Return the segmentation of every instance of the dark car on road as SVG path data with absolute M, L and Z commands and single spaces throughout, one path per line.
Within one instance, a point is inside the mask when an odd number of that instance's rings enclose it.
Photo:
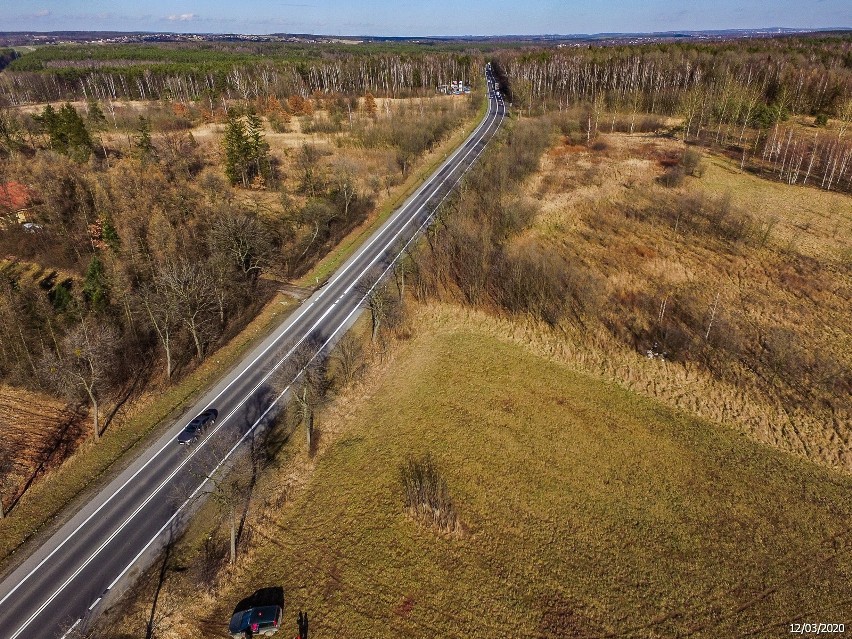
M 234 639 L 238 639 L 249 636 L 268 635 L 274 634 L 279 630 L 282 611 L 281 606 L 271 605 L 252 608 L 238 612 L 233 615 L 229 624 L 229 633 Z
M 182 445 L 187 445 L 197 441 L 202 434 L 206 431 L 206 429 L 213 425 L 218 415 L 218 410 L 210 408 L 204 411 L 191 421 L 181 432 L 177 438 L 177 442 Z

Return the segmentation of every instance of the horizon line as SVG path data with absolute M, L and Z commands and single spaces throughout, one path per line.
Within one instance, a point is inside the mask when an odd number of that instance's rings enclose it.
M 336 34 L 299 32 L 278 32 L 256 33 L 229 31 L 169 31 L 165 30 L 59 29 L 47 31 L 28 30 L 0 31 L 0 36 L 11 35 L 103 34 L 136 35 L 218 36 L 259 37 L 316 37 L 346 39 L 370 39 L 383 38 L 407 40 L 422 39 L 483 39 L 506 38 L 538 38 L 561 39 L 625 36 L 660 36 L 680 34 L 686 35 L 701 34 L 716 34 L 738 32 L 754 32 L 783 34 L 852 31 L 852 26 L 797 27 L 770 26 L 772 27 L 739 27 L 708 29 L 674 29 L 662 31 L 613 32 L 579 33 L 508 33 L 504 34 L 426 35 L 390 35 Z

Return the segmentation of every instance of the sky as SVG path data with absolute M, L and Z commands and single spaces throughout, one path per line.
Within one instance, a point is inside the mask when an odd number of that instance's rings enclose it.
M 91 0 L 0 0 L 0 31 L 100 30 L 262 34 L 269 33 L 307 33 L 333 35 L 366 35 L 385 36 L 562 34 L 779 27 L 802 28 L 852 27 L 852 5 L 849 0 L 594 0 L 369 0 Z

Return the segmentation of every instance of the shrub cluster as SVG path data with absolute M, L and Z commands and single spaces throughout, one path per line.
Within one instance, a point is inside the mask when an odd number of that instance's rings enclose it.
M 412 109 L 399 109 L 389 117 L 359 122 L 355 133 L 360 144 L 367 148 L 391 148 L 395 150 L 395 159 L 397 166 L 403 175 L 407 175 L 413 161 L 421 154 L 432 149 L 438 143 L 451 131 L 459 125 L 475 105 L 474 101 L 469 101 L 466 109 L 453 110 L 444 107 L 437 109 L 432 108 L 425 112 Z
M 531 224 L 539 209 L 534 201 L 517 197 L 517 185 L 538 168 L 539 160 L 560 123 L 558 114 L 552 118 L 521 121 L 486 155 L 442 213 L 439 224 L 431 230 L 430 242 L 414 255 L 417 290 L 421 295 L 452 294 L 473 305 L 489 304 L 513 314 L 527 314 L 555 326 L 569 312 L 579 319 L 598 296 L 599 287 L 595 279 L 578 261 L 554 256 L 551 251 L 520 239 L 520 233 Z
M 401 468 L 401 477 L 405 507 L 416 518 L 426 524 L 446 533 L 456 532 L 459 528 L 459 521 L 457 512 L 445 480 L 441 475 L 429 454 L 420 459 L 411 458 Z

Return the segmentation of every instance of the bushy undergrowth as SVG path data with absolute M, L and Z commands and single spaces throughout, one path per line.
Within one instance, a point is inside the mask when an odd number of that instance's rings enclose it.
M 516 124 L 494 150 L 487 154 L 440 216 L 440 222 L 431 232 L 430 241 L 413 254 L 416 289 L 421 296 L 459 295 L 466 303 L 491 305 L 513 314 L 529 314 L 554 326 L 570 313 L 579 318 L 585 308 L 593 306 L 597 285 L 589 272 L 569 257 L 555 256 L 533 242 L 519 241 L 519 234 L 531 224 L 537 215 L 537 205 L 533 200 L 517 197 L 519 183 L 538 168 L 541 155 L 550 142 L 556 128 L 553 119 L 522 121 Z
M 379 117 L 372 121 L 361 121 L 355 131 L 355 138 L 366 148 L 371 149 L 388 147 L 395 150 L 395 161 L 402 174 L 407 174 L 415 158 L 425 152 L 430 150 L 475 111 L 479 104 L 477 98 L 466 101 L 463 108 L 451 109 L 446 104 L 436 108 L 429 106 L 425 109 L 406 108 L 395 111 L 388 117 Z
M 744 389 L 785 410 L 819 413 L 830 426 L 849 412 L 852 389 L 852 367 L 840 344 L 845 340 L 839 291 L 843 291 L 844 272 L 777 242 L 777 217 L 768 211 L 746 209 L 729 195 L 713 195 L 699 187 L 705 161 L 696 149 L 679 151 L 643 148 L 664 171 L 677 166 L 683 188 L 659 188 L 651 176 L 642 186 L 630 185 L 624 201 L 592 196 L 569 231 L 556 223 L 538 225 L 539 201 L 519 196 L 519 183 L 534 171 L 553 130 L 563 132 L 567 114 L 521 120 L 472 174 L 415 256 L 415 290 L 421 298 L 456 299 L 462 303 L 519 317 L 526 315 L 556 327 L 582 331 L 596 344 L 700 371 L 706 379 Z M 558 196 L 560 189 L 597 189 L 613 194 L 618 187 L 608 182 L 620 152 L 617 148 L 579 150 L 576 144 L 555 157 L 573 167 L 559 176 L 544 174 L 537 193 Z M 834 342 L 816 327 L 829 320 L 840 342 Z M 814 452 L 816 459 L 837 457 Z
M 419 459 L 410 458 L 400 469 L 406 509 L 417 519 L 443 532 L 455 532 L 459 526 L 458 515 L 445 480 L 437 468 L 431 456 L 427 455 Z
M 277 281 L 301 277 L 375 211 L 376 197 L 397 183 L 425 149 L 438 143 L 448 131 L 473 114 L 471 104 L 448 110 L 449 99 L 423 100 L 424 119 L 441 125 L 429 128 L 427 145 L 409 145 L 404 167 L 394 163 L 391 149 L 366 150 L 348 126 L 338 146 L 301 131 L 292 133 L 302 144 L 289 152 L 276 136 L 267 136 L 275 146 L 263 160 L 264 172 L 229 185 L 219 160 L 222 138 L 215 127 L 201 126 L 190 132 L 179 130 L 201 118 L 201 108 L 165 103 L 117 106 L 113 103 L 67 104 L 61 108 L 91 135 L 84 145 L 89 160 L 73 156 L 46 131 L 23 132 L 39 122 L 22 110 L 0 110 L 0 128 L 11 134 L 0 138 L 0 188 L 10 182 L 13 195 L 27 198 L 23 217 L 0 201 L 0 307 L 0 382 L 54 393 L 105 417 L 98 430 L 105 433 L 116 425 L 112 418 L 122 406 L 131 407 L 143 393 L 176 385 L 214 351 L 231 340 L 274 293 Z M 267 104 L 282 126 L 297 116 L 304 122 L 338 122 L 351 108 L 353 124 L 366 119 L 368 128 L 387 126 L 383 145 L 402 144 L 421 124 L 418 118 L 398 117 L 399 103 L 384 103 L 387 109 L 374 120 L 358 108 L 358 98 L 316 99 Z M 101 347 L 92 359 L 93 381 L 87 387 L 56 375 L 56 361 L 74 363 L 77 330 L 84 324 Z M 251 102 L 229 104 L 229 114 L 244 114 L 251 125 L 241 138 L 225 135 L 239 151 L 251 145 L 268 150 L 266 127 Z M 387 311 L 383 324 L 393 325 L 395 315 Z

